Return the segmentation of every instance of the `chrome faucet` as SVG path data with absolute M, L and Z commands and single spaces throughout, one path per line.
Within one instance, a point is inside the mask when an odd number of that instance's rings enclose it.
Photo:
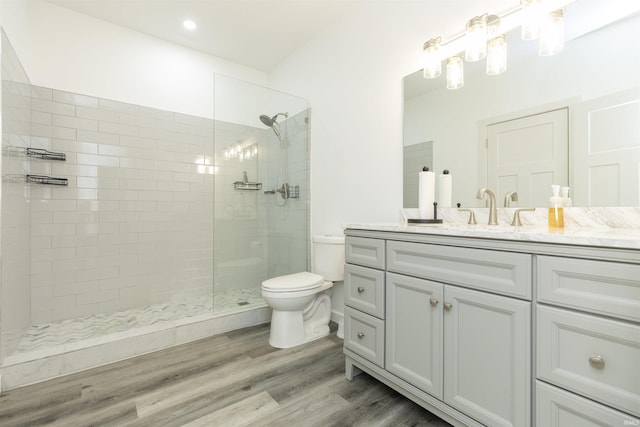
M 507 192 L 505 195 L 504 203 L 504 207 L 510 207 L 510 203 L 511 201 L 515 202 L 518 201 L 518 193 L 516 192 Z
M 498 225 L 497 219 L 497 215 L 496 202 L 495 194 L 489 189 L 483 187 L 478 190 L 476 197 L 477 199 L 481 199 L 484 197 L 485 193 L 488 194 L 490 203 L 489 210 L 489 216 L 488 225 Z

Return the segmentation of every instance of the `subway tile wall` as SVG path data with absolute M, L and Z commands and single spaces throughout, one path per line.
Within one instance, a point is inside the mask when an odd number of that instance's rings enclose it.
M 3 31 L 1 35 L 2 93 L 2 151 L 1 155 L 2 185 L 1 191 L 0 232 L 1 245 L 0 254 L 0 361 L 17 347 L 25 331 L 30 325 L 30 290 L 29 286 L 30 264 L 30 219 L 29 188 L 25 181 L 25 175 L 29 173 L 29 162 L 25 156 L 26 148 L 30 146 L 31 110 L 31 86 L 16 54 Z
M 31 311 L 33 324 L 115 311 L 167 301 L 177 301 L 194 296 L 210 294 L 213 280 L 213 120 L 41 87 L 32 87 L 32 147 L 66 153 L 66 161 L 31 160 L 31 173 L 69 179 L 68 187 L 31 184 Z

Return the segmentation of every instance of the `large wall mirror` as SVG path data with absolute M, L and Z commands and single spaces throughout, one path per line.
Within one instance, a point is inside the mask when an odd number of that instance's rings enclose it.
M 506 192 L 519 192 L 519 198 L 511 206 L 545 206 L 550 196 L 550 184 L 570 185 L 574 206 L 640 206 L 640 56 L 636 51 L 640 43 L 640 14 L 638 5 L 627 5 L 627 10 L 614 13 L 615 4 L 604 6 L 596 0 L 580 0 L 565 7 L 567 41 L 562 53 L 547 57 L 537 56 L 537 42 L 522 41 L 519 28 L 507 34 L 509 53 L 507 72 L 492 77 L 485 73 L 485 62 L 464 63 L 465 85 L 459 90 L 446 90 L 444 74 L 436 79 L 423 79 L 421 70 L 404 78 L 404 207 L 416 207 L 418 173 L 422 165 L 428 166 L 438 174 L 447 168 L 453 176 L 453 202 L 467 206 L 484 206 L 485 201 L 474 198 L 479 187 L 487 186 L 495 191 L 501 207 Z M 594 21 L 594 17 L 601 20 L 585 31 L 585 20 Z

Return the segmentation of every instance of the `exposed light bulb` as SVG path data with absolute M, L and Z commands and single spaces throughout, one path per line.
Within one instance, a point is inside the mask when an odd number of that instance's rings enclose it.
M 496 75 L 505 72 L 507 68 L 507 47 L 506 38 L 503 34 L 488 41 L 487 46 L 487 52 L 486 71 L 488 75 Z
M 439 56 L 439 50 L 441 41 L 440 37 L 431 39 L 424 44 L 423 53 L 424 59 L 424 63 L 423 74 L 424 78 L 435 78 L 441 75 L 442 68 L 441 64 L 441 60 Z
M 446 68 L 446 79 L 447 81 L 446 85 L 447 89 L 457 89 L 463 87 L 464 83 L 464 78 L 463 61 L 459 55 L 456 55 L 447 59 Z
M 521 0 L 523 21 L 522 24 L 522 40 L 534 40 L 538 38 L 541 23 L 543 16 L 541 9 L 541 0 Z
M 465 51 L 465 60 L 471 62 L 477 61 L 483 59 L 486 55 L 487 25 L 487 14 L 479 16 L 472 19 L 467 23 L 465 37 L 466 48 Z
M 549 13 L 542 23 L 540 30 L 539 53 L 540 56 L 548 56 L 556 54 L 563 50 L 564 46 L 564 14 L 562 9 L 560 9 Z

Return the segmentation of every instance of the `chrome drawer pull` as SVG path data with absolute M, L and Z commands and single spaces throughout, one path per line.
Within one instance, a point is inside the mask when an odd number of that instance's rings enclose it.
M 362 287 L 358 287 L 357 289 L 358 293 L 362 293 L 366 290 Z
M 362 332 L 358 332 L 357 335 L 358 338 L 360 339 L 364 338 L 365 334 Z
M 604 359 L 600 356 L 592 356 L 590 357 L 589 358 L 589 362 L 591 366 L 597 369 L 603 369 L 605 364 Z
M 450 309 L 451 311 L 452 305 L 452 304 L 448 302 L 445 302 L 443 305 L 445 310 L 449 311 Z
M 430 301 L 431 306 L 435 307 L 436 306 L 438 305 L 438 301 L 439 302 L 437 298 L 431 298 Z

